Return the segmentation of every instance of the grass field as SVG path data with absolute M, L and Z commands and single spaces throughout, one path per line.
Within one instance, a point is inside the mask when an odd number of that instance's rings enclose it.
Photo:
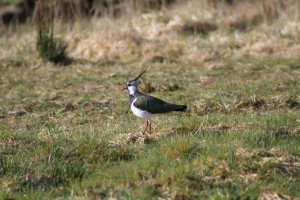
M 176 199 L 300 199 L 300 193 L 300 39 L 300 24 L 298 15 L 290 10 L 280 12 L 278 18 L 270 20 L 264 13 L 255 24 L 251 16 L 260 16 L 260 12 L 244 16 L 245 7 L 238 5 L 234 7 L 216 8 L 202 1 L 192 1 L 187 4 L 178 4 L 168 10 L 151 12 L 141 15 L 128 16 L 121 19 L 93 19 L 88 22 L 83 20 L 72 24 L 56 24 L 56 36 L 64 39 L 68 44 L 68 53 L 73 63 L 64 67 L 41 61 L 36 50 L 36 35 L 35 28 L 27 24 L 2 30 L 0 38 L 0 193 L 1 199 Z M 152 133 L 141 136 L 146 121 L 134 116 L 130 110 L 127 91 L 121 91 L 127 81 L 135 77 L 139 72 L 143 63 L 149 64 L 147 73 L 140 80 L 140 88 L 144 92 L 174 103 L 187 104 L 189 111 L 185 113 L 165 115 L 154 119 Z

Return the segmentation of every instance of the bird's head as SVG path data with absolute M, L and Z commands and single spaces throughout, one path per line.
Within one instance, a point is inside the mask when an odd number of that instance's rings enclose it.
M 129 91 L 130 95 L 133 95 L 137 90 L 138 92 L 138 86 L 137 82 L 140 77 L 146 72 L 147 66 L 148 65 L 144 65 L 143 68 L 137 77 L 132 80 L 131 80 L 127 82 L 125 88 L 124 86 L 123 90 L 127 89 Z

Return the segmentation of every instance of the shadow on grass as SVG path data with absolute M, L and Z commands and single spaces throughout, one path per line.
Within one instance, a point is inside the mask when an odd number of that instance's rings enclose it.
M 179 135 L 186 135 L 199 137 L 210 136 L 216 136 L 218 137 L 227 132 L 228 129 L 221 127 L 214 130 L 212 129 L 202 129 L 198 127 L 193 127 L 189 128 L 185 127 L 178 127 L 180 128 L 175 128 L 171 129 L 170 134 L 169 132 L 168 136 Z
M 85 59 L 71 59 L 71 64 L 81 64 L 85 65 L 86 64 L 96 66 L 103 66 L 110 65 L 123 64 L 123 63 L 111 60 L 106 60 L 92 61 Z
M 60 60 L 58 61 L 60 62 L 51 62 L 58 66 L 67 66 L 75 64 L 87 65 L 98 66 L 114 65 L 119 64 L 124 64 L 119 62 L 111 60 L 106 60 L 92 61 L 85 59 L 77 59 L 66 56 Z
M 204 129 L 200 129 L 196 127 L 186 128 L 188 127 L 181 127 L 177 128 L 173 128 L 166 133 L 162 134 L 158 134 L 140 135 L 130 139 L 129 141 L 127 137 L 128 143 L 142 143 L 146 145 L 151 145 L 161 141 L 161 140 L 178 136 L 187 136 L 201 138 L 209 138 L 207 137 L 217 138 L 221 136 L 227 132 L 227 130 L 218 130 Z
M 85 59 L 77 59 L 65 56 L 62 60 L 61 60 L 58 62 L 50 62 L 58 66 L 69 66 L 75 64 L 90 65 L 99 67 L 102 66 L 112 65 L 123 64 L 127 64 L 125 63 L 124 63 L 112 60 L 106 60 L 92 61 Z M 4 71 L 9 68 L 11 67 L 13 68 L 26 67 L 30 66 L 30 63 L 28 63 L 28 60 L 23 60 L 22 58 L 14 57 L 10 57 L 8 58 L 4 58 L 0 59 L 0 71 Z M 44 65 L 40 65 L 40 66 L 34 68 L 34 70 L 35 70 L 43 66 Z

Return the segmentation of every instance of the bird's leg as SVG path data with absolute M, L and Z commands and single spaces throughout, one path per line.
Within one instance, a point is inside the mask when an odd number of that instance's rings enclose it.
M 149 123 L 150 133 L 151 135 L 151 120 L 149 118 Z
M 142 134 L 144 135 L 149 125 L 148 119 L 146 119 L 146 126 Z

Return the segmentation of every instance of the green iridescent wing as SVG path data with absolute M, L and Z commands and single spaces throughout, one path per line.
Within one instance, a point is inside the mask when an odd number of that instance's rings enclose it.
M 184 105 L 179 105 L 168 103 L 164 101 L 154 97 L 146 95 L 145 96 L 144 94 L 137 97 L 135 103 L 134 101 L 134 106 L 142 110 L 145 110 L 153 114 L 164 113 L 170 112 L 173 111 L 184 111 L 187 107 Z

